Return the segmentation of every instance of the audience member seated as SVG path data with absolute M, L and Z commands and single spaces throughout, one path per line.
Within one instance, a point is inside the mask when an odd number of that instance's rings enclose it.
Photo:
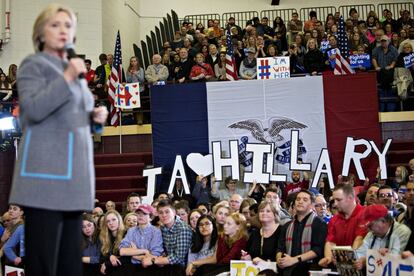
M 282 228 L 279 224 L 279 211 L 276 205 L 270 202 L 264 201 L 259 205 L 258 210 L 258 214 L 261 227 L 260 229 L 256 229 L 250 236 L 247 244 L 246 251 L 243 251 L 241 259 L 246 260 L 252 260 L 256 264 L 268 261 L 275 262 L 276 260 L 277 244 Z
M 125 231 L 127 231 L 131 228 L 136 227 L 138 222 L 137 214 L 135 213 L 136 211 L 135 212 L 127 213 L 124 218 L 124 221 Z
M 222 81 L 227 80 L 226 73 L 226 52 L 220 52 L 220 55 L 217 64 L 214 65 L 214 68 L 215 76 L 218 81 Z
M 192 68 L 190 74 L 190 78 L 192 81 L 196 81 L 201 82 L 210 80 L 214 78 L 214 73 L 212 68 L 210 64 L 204 62 L 204 55 L 200 53 L 199 52 L 196 56 L 196 63 Z
M 264 200 L 276 204 L 277 208 L 279 211 L 280 224 L 283 225 L 290 221 L 291 217 L 287 210 L 283 209 L 281 205 L 282 200 L 281 199 L 281 194 L 280 189 L 270 188 L 269 188 L 265 191 L 264 196 Z
M 305 21 L 303 30 L 306 32 L 306 31 L 310 31 L 314 29 L 315 28 L 315 24 L 317 21 L 317 15 L 316 11 L 310 11 L 309 14 L 309 20 Z
M 122 264 L 129 261 L 122 259 L 119 254 L 119 246 L 122 240 L 125 233 L 123 221 L 121 216 L 116 210 L 111 210 L 106 213 L 104 217 L 102 228 L 99 235 L 99 239 L 101 244 L 101 255 L 100 264 L 101 262 L 100 273 L 105 274 L 110 273 L 122 267 Z
M 316 41 L 313 39 L 309 39 L 307 43 L 307 52 L 304 57 L 304 65 L 306 72 L 307 72 L 311 75 L 317 75 L 317 74 L 322 72 L 324 68 L 323 58 L 323 54 L 322 53 L 316 46 Z
M 180 201 L 175 203 L 174 206 L 175 209 L 177 214 L 183 222 L 188 223 L 189 223 L 189 218 L 190 210 L 191 212 L 188 202 L 189 201 L 183 200 Z
M 106 211 L 115 210 L 116 208 L 115 202 L 114 202 L 110 200 L 105 203 L 105 207 Z
M 333 196 L 335 207 L 337 208 L 338 214 L 331 219 L 329 223 L 328 232 L 325 245 L 324 258 L 319 261 L 319 265 L 325 267 L 332 263 L 333 259 L 331 250 L 333 246 L 351 246 L 355 249 L 360 246 L 367 232 L 366 228 L 363 224 L 363 207 L 359 204 L 357 204 L 353 188 L 351 185 L 345 184 L 337 184 L 333 191 Z
M 194 209 L 190 211 L 188 218 L 188 224 L 194 232 L 196 231 L 196 227 L 198 219 L 204 214 L 198 209 Z
M 214 255 L 215 255 L 218 237 L 218 233 L 215 219 L 209 215 L 203 215 L 197 220 L 196 230 L 194 236 L 193 242 L 188 255 L 188 262 L 186 270 L 186 275 L 189 276 L 194 274 L 198 267 L 202 265 L 212 263 L 214 260 Z
M 10 237 L 3 246 L 2 249 L 6 258 L 5 264 L 20 267 L 24 267 L 25 250 L 24 235 L 24 221 L 17 226 L 15 230 Z
M 82 235 L 83 233 L 82 246 L 83 252 L 82 257 L 82 261 L 85 275 L 98 275 L 99 271 L 99 265 L 101 253 L 101 245 L 98 236 L 99 234 L 97 225 L 93 217 L 89 214 L 84 214 L 82 220 L 83 218 L 82 225 Z
M 153 213 L 154 210 L 151 205 L 141 203 L 136 212 L 138 220 L 138 224 L 135 226 L 129 229 L 126 235 L 119 244 L 119 252 L 121 256 L 130 256 L 132 265 L 141 265 L 133 269 L 139 269 L 146 268 L 154 264 L 152 259 L 160 256 L 163 252 L 163 242 L 161 232 L 157 227 L 151 225 L 150 221 L 151 221 L 150 217 Z
M 213 208 L 213 213 L 216 220 L 217 227 L 218 231 L 218 234 L 221 235 L 224 233 L 224 226 L 226 218 L 230 215 L 230 209 L 227 202 L 223 202 L 216 204 Z
M 413 50 L 414 48 L 414 26 L 411 26 L 408 30 L 408 38 L 404 40 L 400 43 L 400 46 L 398 50 L 400 54 L 403 50 L 403 45 L 407 42 L 411 44 Z
M 255 56 L 256 52 L 255 48 L 251 47 L 247 49 L 247 56 L 241 63 L 239 71 L 240 77 L 245 80 L 248 80 L 255 79 L 257 75 L 256 60 Z
M 156 84 L 159 82 L 163 82 L 167 81 L 169 74 L 168 68 L 166 66 L 161 64 L 161 57 L 159 54 L 155 54 L 152 59 L 153 64 L 148 66 L 146 71 L 145 73 L 145 77 L 149 84 Z
M 158 266 L 164 266 L 169 265 L 172 271 L 176 271 L 177 274 L 182 274 L 184 271 L 186 266 L 188 253 L 192 240 L 193 233 L 189 226 L 176 216 L 176 211 L 170 200 L 163 200 L 158 203 L 157 210 L 160 220 L 162 224 L 161 229 L 164 246 L 164 256 L 154 257 L 152 259 L 152 263 Z
M 5 73 L 0 73 L 0 101 L 7 101 L 11 100 L 12 96 L 12 88 L 10 84 L 7 79 L 7 77 Z
M 182 180 L 181 178 L 176 178 L 174 188 L 173 186 L 172 194 L 171 194 L 173 202 L 182 201 L 180 200 L 185 200 L 189 206 L 193 206 L 194 204 L 194 199 L 192 195 L 190 194 L 185 193 L 185 191 Z
M 210 203 L 208 202 L 203 202 L 201 203 L 200 203 L 196 205 L 196 209 L 198 209 L 202 214 L 203 215 L 211 214 L 210 211 Z
M 314 195 L 305 189 L 297 193 L 294 205 L 296 214 L 293 220 L 283 226 L 278 242 L 276 260 L 279 268 L 278 271 L 279 275 L 306 275 L 312 265 L 316 265 L 323 256 L 324 245 L 327 234 L 327 224 L 313 212 L 313 205 L 315 201 Z
M 292 14 L 292 18 L 288 21 L 287 26 L 288 35 L 287 33 L 288 39 L 288 41 L 290 44 L 299 32 L 302 32 L 303 28 L 303 24 L 301 20 L 300 21 L 299 16 L 297 12 L 293 12 Z
M 327 203 L 325 197 L 321 194 L 317 194 L 315 197 L 315 204 L 314 204 L 316 215 L 328 224 L 332 217 L 332 215 L 328 212 L 327 207 Z
M 253 199 L 257 202 L 256 203 L 260 204 L 264 196 L 264 193 L 266 189 L 266 188 L 263 184 L 255 182 L 254 180 L 250 187 L 248 194 L 248 197 Z
M 233 213 L 227 217 L 224 226 L 224 235 L 219 236 L 217 244 L 217 249 L 214 256 L 211 260 L 210 264 L 215 264 L 213 265 L 205 265 L 198 268 L 195 275 L 200 275 L 209 276 L 216 275 L 220 273 L 225 272 L 230 270 L 230 264 L 231 260 L 241 260 L 242 250 L 246 250 L 247 240 L 246 219 L 242 214 L 238 213 Z
M 139 83 L 139 90 L 140 92 L 144 91 L 144 87 L 145 75 L 144 70 L 140 65 L 137 57 L 134 56 L 130 58 L 130 63 L 127 70 L 126 78 L 126 82 L 129 83 Z
M 366 258 L 368 249 L 377 249 L 384 254 L 386 252 L 391 254 L 398 255 L 402 253 L 408 242 L 411 232 L 411 231 L 406 225 L 396 222 L 385 206 L 381 204 L 374 204 L 365 208 L 363 213 L 364 219 L 368 227 L 369 231 L 365 237 L 361 246 L 356 251 L 358 260 L 353 264 L 358 270 L 362 270 L 366 264 Z

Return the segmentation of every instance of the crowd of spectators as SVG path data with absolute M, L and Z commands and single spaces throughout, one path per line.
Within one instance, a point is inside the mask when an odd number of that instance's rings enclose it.
M 336 246 L 349 246 L 357 251 L 353 266 L 356 270 L 366 270 L 367 249 L 375 249 L 383 253 L 400 254 L 404 257 L 413 256 L 414 250 L 414 168 L 414 158 L 407 165 L 398 167 L 395 172 L 395 176 L 385 180 L 378 178 L 360 183 L 353 175 L 339 176 L 332 191 L 324 178 L 317 188 L 309 187 L 310 177 L 294 170 L 288 183 L 278 182 L 267 184 L 255 183 L 242 183 L 228 176 L 222 185 L 212 177 L 198 176 L 190 194 L 186 194 L 181 180 L 177 179 L 172 193 L 158 192 L 154 195 L 152 204 L 142 204 L 140 194 L 133 193 L 128 196 L 123 207 L 111 201 L 97 205 L 93 212 L 84 214 L 82 229 L 84 239 L 82 243 L 85 275 L 166 275 L 215 275 L 229 270 L 231 260 L 247 260 L 257 264 L 261 262 L 277 262 L 278 275 L 307 274 L 309 270 L 319 270 L 326 267 L 336 269 L 332 249 Z M 11 204 L 9 210 L 3 215 L 0 230 L 2 263 L 23 267 L 25 257 L 23 208 Z

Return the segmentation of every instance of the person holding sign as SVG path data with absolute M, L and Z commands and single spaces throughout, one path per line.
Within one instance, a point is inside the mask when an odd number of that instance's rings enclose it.
M 381 204 L 376 204 L 365 207 L 363 216 L 370 231 L 368 233 L 365 237 L 361 246 L 356 251 L 358 259 L 354 262 L 354 267 L 360 271 L 366 264 L 366 257 L 368 249 L 377 249 L 381 252 L 387 252 L 393 254 L 401 254 L 403 250 L 406 246 L 410 237 L 411 231 L 406 225 L 394 221 L 393 216 L 390 214 L 385 206 Z
M 405 42 L 402 46 L 403 46 L 403 51 L 398 55 L 394 73 L 394 81 L 397 87 L 398 94 L 402 99 L 406 99 L 407 95 L 407 89 L 411 86 L 413 82 L 414 68 L 414 59 L 413 46 L 409 42 Z
M 276 260 L 279 268 L 281 269 L 279 275 L 307 275 L 311 264 L 317 264 L 317 261 L 323 256 L 324 244 L 327 233 L 327 226 L 325 222 L 315 214 L 313 210 L 315 201 L 314 195 L 307 190 L 302 190 L 296 194 L 294 205 L 296 214 L 293 220 L 283 226 L 282 231 L 279 237 L 277 249 Z

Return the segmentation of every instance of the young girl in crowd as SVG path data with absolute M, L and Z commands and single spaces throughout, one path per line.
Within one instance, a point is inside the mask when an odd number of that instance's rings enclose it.
M 132 228 L 136 226 L 137 226 L 137 219 L 138 221 L 137 214 L 135 213 L 128 213 L 125 217 L 124 219 L 125 231 L 128 231 L 128 229 Z
M 101 249 L 102 256 L 101 257 L 101 266 L 100 270 L 102 274 L 106 274 L 108 271 L 112 271 L 122 265 L 122 262 L 119 255 L 119 246 L 124 236 L 125 230 L 122 218 L 120 214 L 116 210 L 111 210 L 105 214 L 103 223 L 99 238 L 102 246 Z
M 230 213 L 230 209 L 228 205 L 229 204 L 220 204 L 222 205 L 218 205 L 218 207 L 213 208 L 213 211 L 216 221 L 218 232 L 219 235 L 223 235 L 224 231 L 224 224 L 226 219 L 229 215 Z M 215 209 L 215 213 L 214 211 Z
M 188 219 L 188 223 L 194 232 L 196 229 L 196 227 L 198 219 L 200 218 L 202 214 L 200 210 L 196 209 L 192 209 L 190 213 Z
M 82 245 L 83 252 L 82 257 L 82 261 L 84 269 L 84 275 L 97 275 L 99 271 L 99 267 L 101 246 L 98 237 L 98 229 L 96 224 L 92 215 L 88 214 L 84 214 L 82 220 L 83 218 L 82 225 L 82 232 L 83 236 Z
M 216 245 L 218 237 L 217 227 L 214 218 L 209 215 L 202 215 L 198 220 L 195 234 L 193 243 L 190 250 L 188 257 L 188 262 L 186 271 L 186 275 L 193 275 L 196 270 L 196 268 L 204 264 L 209 263 L 213 260 L 216 249 Z

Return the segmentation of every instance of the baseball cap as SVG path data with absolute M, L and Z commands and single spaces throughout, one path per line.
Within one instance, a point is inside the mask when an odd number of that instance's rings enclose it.
M 382 35 L 381 37 L 381 41 L 388 41 L 389 39 L 390 38 L 386 35 Z
M 388 214 L 388 210 L 384 205 L 380 204 L 372 204 L 374 205 L 367 206 L 364 208 L 364 212 L 363 216 L 365 224 L 366 225 L 378 219 L 383 218 Z
M 254 47 L 251 47 L 247 49 L 247 53 L 256 53 L 256 51 Z
M 137 210 L 136 211 L 136 212 L 141 211 L 145 213 L 146 214 L 150 214 L 150 215 L 154 212 L 154 208 L 151 205 L 147 204 L 140 204 Z

